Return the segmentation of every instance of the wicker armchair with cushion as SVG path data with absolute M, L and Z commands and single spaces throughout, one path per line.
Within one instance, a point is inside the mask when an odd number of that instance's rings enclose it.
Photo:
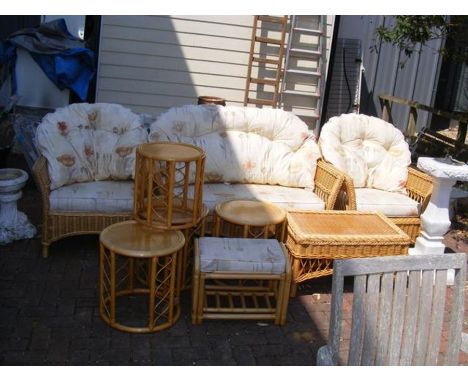
M 344 178 L 343 174 L 332 165 L 321 160 L 319 149 L 314 136 L 305 123 L 292 113 L 277 109 L 261 109 L 245 107 L 209 105 L 187 105 L 172 108 L 158 118 L 150 127 L 149 141 L 169 141 L 186 143 L 201 147 L 206 153 L 203 196 L 203 202 L 212 213 L 217 204 L 225 200 L 234 199 L 260 200 L 274 203 L 288 210 L 316 210 L 333 209 Z
M 364 115 L 352 114 L 344 114 L 338 117 L 331 118 L 322 128 L 319 140 L 319 145 L 324 159 L 334 165 L 346 174 L 343 188 L 338 202 L 339 208 L 363 211 L 378 211 L 383 213 L 387 216 L 408 235 L 413 243 L 419 234 L 420 228 L 420 215 L 425 209 L 430 199 L 432 192 L 432 181 L 431 177 L 414 168 L 410 167 L 411 161 L 410 151 L 402 133 L 394 126 L 378 118 Z
M 33 171 L 42 195 L 43 218 L 42 237 L 43 256 L 47 257 L 50 244 L 59 239 L 69 236 L 101 232 L 108 225 L 131 218 L 133 203 L 133 180 L 135 161 L 135 147 L 147 141 L 147 131 L 142 127 L 139 116 L 119 105 L 111 104 L 89 104 L 83 103 L 69 105 L 45 116 L 37 129 L 37 143 L 42 156 L 34 164 Z

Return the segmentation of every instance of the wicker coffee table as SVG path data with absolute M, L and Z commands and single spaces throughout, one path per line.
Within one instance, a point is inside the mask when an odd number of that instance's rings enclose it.
M 288 230 L 286 244 L 290 255 L 292 268 L 292 279 L 291 296 L 295 296 L 297 284 L 309 279 L 332 274 L 332 264 L 334 259 L 403 255 L 407 254 L 411 239 L 399 228 L 381 213 L 352 211 L 315 211 L 311 212 L 288 212 Z
M 218 204 L 215 208 L 213 227 L 213 236 L 220 236 L 250 238 L 269 238 L 274 237 L 280 241 L 284 240 L 286 228 L 286 211 L 280 207 L 272 203 L 254 200 L 229 200 Z

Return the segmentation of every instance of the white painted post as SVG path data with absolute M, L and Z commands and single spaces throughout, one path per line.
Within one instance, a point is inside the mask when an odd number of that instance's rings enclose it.
M 416 240 L 415 247 L 409 250 L 409 255 L 430 254 L 443 254 L 445 250 L 445 246 L 443 243 L 443 235 L 449 230 L 451 223 L 449 215 L 449 204 L 452 187 L 458 180 L 463 181 L 468 181 L 468 166 L 453 161 L 448 158 L 441 158 L 419 157 L 417 164 L 418 168 L 433 177 L 433 192 L 429 204 L 425 211 L 421 216 L 421 234 Z M 449 276 L 449 283 L 453 282 L 453 271 Z

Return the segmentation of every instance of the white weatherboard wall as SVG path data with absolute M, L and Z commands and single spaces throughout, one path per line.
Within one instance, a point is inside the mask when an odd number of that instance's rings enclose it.
M 198 96 L 204 95 L 224 97 L 229 105 L 243 105 L 244 93 L 252 30 L 253 16 L 103 16 L 102 21 L 96 102 L 107 102 L 118 103 L 128 107 L 138 113 L 148 113 L 155 117 L 173 106 L 188 104 L 196 104 Z M 297 100 L 301 111 L 309 99 Z M 332 31 L 331 15 L 328 30 Z

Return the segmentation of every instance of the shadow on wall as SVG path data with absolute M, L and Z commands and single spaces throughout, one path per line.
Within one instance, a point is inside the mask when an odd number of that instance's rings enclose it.
M 374 101 L 374 94 L 372 90 L 368 87 L 369 81 L 367 77 L 365 71 L 362 76 L 361 86 L 360 107 L 360 114 L 364 114 L 379 117 L 381 114 L 381 110 L 377 111 L 376 104 Z
M 198 95 L 195 88 L 194 71 L 189 65 L 200 65 L 192 60 L 198 51 L 196 47 L 187 44 L 188 33 L 177 31 L 175 23 L 170 16 L 102 16 L 102 38 L 99 55 L 99 80 L 97 95 L 98 102 L 105 102 L 122 104 L 137 113 L 144 113 L 155 117 L 171 107 L 196 103 Z

